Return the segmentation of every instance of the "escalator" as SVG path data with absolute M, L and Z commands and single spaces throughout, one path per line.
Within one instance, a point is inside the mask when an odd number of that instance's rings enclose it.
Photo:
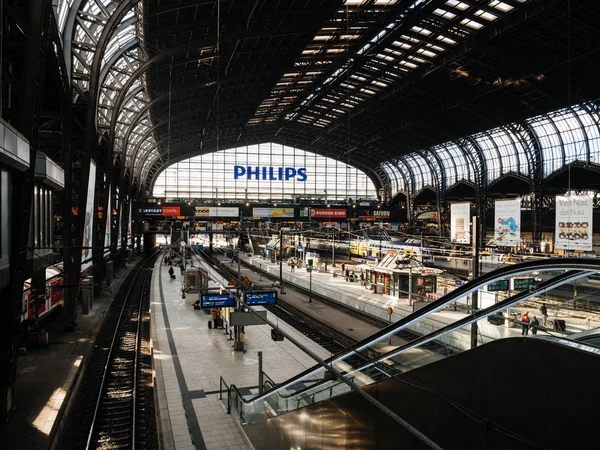
M 284 433 L 289 424 L 315 415 L 321 417 L 325 408 L 329 419 L 346 430 L 344 439 L 357 439 L 368 448 L 375 442 L 375 448 L 451 448 L 460 441 L 457 434 L 436 433 L 445 426 L 427 427 L 408 412 L 422 409 L 415 396 L 405 397 L 392 394 L 420 372 L 436 374 L 438 380 L 430 380 L 418 389 L 433 395 L 440 392 L 437 386 L 447 382 L 446 371 L 458 379 L 463 366 L 461 361 L 470 361 L 472 350 L 446 358 L 423 347 L 431 341 L 450 343 L 460 333 L 489 316 L 564 284 L 600 271 L 600 261 L 577 259 L 533 261 L 500 269 L 490 274 L 486 274 L 378 332 L 360 343 L 281 384 L 267 383 L 268 391 L 253 398 L 243 398 L 235 386 L 227 386 L 223 379 L 223 399 L 229 409 L 245 427 L 256 448 L 283 448 L 271 445 L 271 439 L 260 439 L 273 433 L 278 436 L 275 442 L 292 442 L 295 434 Z M 482 310 L 473 313 L 409 342 L 399 340 L 395 335 L 401 330 L 441 310 L 447 305 L 459 300 L 498 279 L 529 273 L 534 271 L 555 272 L 555 276 L 532 289 L 522 292 Z M 506 436 L 511 445 L 488 448 L 539 448 L 539 441 L 530 439 L 506 426 L 502 421 L 490 425 L 488 416 L 478 409 L 459 403 L 465 412 L 448 418 L 448 424 L 459 425 L 456 421 L 463 420 L 482 439 L 504 442 L 498 435 Z M 515 338 L 499 340 L 475 350 L 479 356 L 498 360 L 495 365 L 508 365 L 513 371 L 520 366 L 512 360 L 524 357 L 519 353 L 510 353 L 514 347 L 532 341 L 544 342 L 544 351 L 551 353 L 565 344 L 566 339 L 528 339 Z M 379 422 L 389 424 L 396 434 L 404 436 L 407 444 L 399 447 L 381 447 L 380 437 L 385 440 L 390 434 L 382 431 Z M 354 421 L 365 411 L 371 411 L 364 424 L 345 428 L 339 424 Z M 492 387 L 497 374 L 490 366 L 484 385 Z M 598 363 L 598 353 L 583 351 L 592 366 Z M 320 436 L 329 439 L 331 434 L 321 427 Z M 519 385 L 508 377 L 505 382 L 516 389 Z M 438 405 L 433 408 L 436 418 L 444 408 Z M 367 420 L 370 416 L 382 418 L 377 424 Z M 478 382 L 466 376 L 467 384 Z M 467 445 L 459 448 L 487 448 Z M 301 448 L 311 448 L 305 441 Z M 375 437 L 370 432 L 374 429 L 378 430 Z M 480 430 L 480 422 L 488 424 Z M 356 435 L 356 430 L 362 430 L 361 436 Z M 528 378 L 534 386 L 535 378 Z M 545 370 L 543 365 L 535 370 Z M 585 344 L 576 344 L 589 349 Z

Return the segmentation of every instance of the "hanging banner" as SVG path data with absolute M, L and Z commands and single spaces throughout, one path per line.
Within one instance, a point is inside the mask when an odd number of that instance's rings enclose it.
M 470 204 L 469 202 L 462 203 L 451 203 L 451 241 L 458 243 L 470 243 Z
M 592 220 L 593 198 L 591 195 L 574 195 L 572 196 L 556 196 L 556 214 L 555 249 L 592 251 Z
M 497 246 L 514 247 L 518 247 L 520 244 L 521 208 L 521 199 L 515 199 L 513 200 L 496 200 L 495 205 L 495 219 L 494 242 Z
M 85 211 L 84 228 L 82 247 L 82 263 L 91 260 L 93 256 L 92 248 L 93 244 L 93 219 L 94 197 L 95 190 L 96 168 L 96 163 L 92 160 L 90 163 L 90 169 L 87 194 Z
M 294 207 L 290 208 L 253 208 L 253 217 L 268 218 L 273 217 L 277 217 L 294 218 Z

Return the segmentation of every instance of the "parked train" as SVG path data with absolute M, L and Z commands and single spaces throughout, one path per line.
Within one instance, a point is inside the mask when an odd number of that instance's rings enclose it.
M 64 301 L 64 293 L 63 284 L 64 280 L 63 269 L 63 263 L 59 263 L 54 265 L 48 266 L 45 270 L 45 283 L 46 289 L 43 297 L 36 303 L 32 297 L 31 279 L 25 280 L 23 289 L 21 321 L 22 323 L 27 321 L 31 322 L 36 320 L 36 307 L 37 309 L 37 320 L 44 318 L 54 310 L 62 305 Z M 91 275 L 92 268 L 90 262 L 82 266 L 82 272 L 81 276 L 86 276 Z

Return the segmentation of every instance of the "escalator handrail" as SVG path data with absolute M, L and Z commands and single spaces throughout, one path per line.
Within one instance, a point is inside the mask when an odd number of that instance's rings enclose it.
M 474 292 L 480 288 L 498 279 L 528 274 L 535 271 L 586 270 L 593 272 L 600 272 L 600 259 L 568 258 L 561 258 L 560 260 L 550 259 L 529 261 L 501 268 L 491 272 L 484 274 L 468 283 L 464 284 L 445 296 L 426 305 L 420 309 L 391 324 L 343 351 L 325 360 L 326 364 L 330 366 L 334 363 L 343 359 L 368 347 L 373 343 L 389 336 L 451 303 Z M 250 405 L 272 395 L 278 391 L 282 390 L 309 375 L 318 372 L 323 366 L 317 364 L 284 382 L 279 384 L 276 389 L 267 391 L 250 399 L 241 399 L 245 405 Z
M 359 366 L 350 371 L 344 373 L 344 377 L 359 372 L 373 365 L 380 364 L 383 360 L 391 358 L 428 342 L 442 335 L 464 327 L 470 324 L 511 306 L 516 303 L 520 303 L 563 284 L 589 275 L 590 271 L 578 271 L 574 273 L 569 272 L 558 276 L 544 282 L 532 290 L 521 292 L 510 297 L 487 308 L 472 313 L 457 321 L 423 336 L 419 337 L 384 354 L 374 357 L 370 361 Z M 282 395 L 281 398 L 292 398 L 297 395 L 303 394 L 313 389 L 318 388 L 318 384 L 306 388 L 291 395 Z M 332 380 L 323 380 L 322 385 L 330 383 Z M 382 371 L 389 368 L 384 363 Z M 393 374 L 386 373 L 389 377 L 393 376 Z

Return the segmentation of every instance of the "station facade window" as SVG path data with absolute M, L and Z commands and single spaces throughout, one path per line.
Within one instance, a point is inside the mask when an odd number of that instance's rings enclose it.
M 221 199 L 235 199 L 252 201 L 303 197 L 307 198 L 325 198 L 329 200 L 358 199 L 373 200 L 377 198 L 377 193 L 373 183 L 365 173 L 356 168 L 336 160 L 295 148 L 272 143 L 239 147 L 198 156 L 174 164 L 165 169 L 157 178 L 153 190 L 154 197 L 180 198 Z

